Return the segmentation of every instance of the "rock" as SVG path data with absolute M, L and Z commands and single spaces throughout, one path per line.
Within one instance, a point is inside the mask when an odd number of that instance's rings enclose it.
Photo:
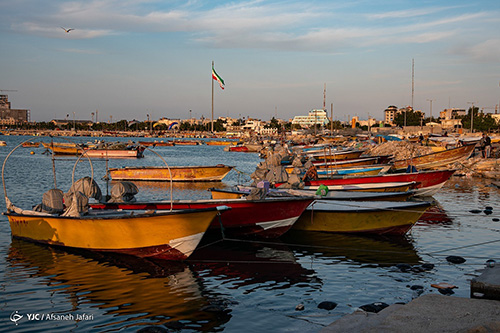
M 476 214 L 481 212 L 482 211 L 478 209 L 474 209 L 469 211 L 471 213 L 472 213 Z
M 303 308 L 305 308 L 303 304 L 298 304 L 295 309 L 297 311 L 301 311 L 305 309 Z
M 423 286 L 419 285 L 413 285 L 409 288 L 412 290 L 420 290 L 424 288 Z
M 493 218 L 492 221 L 497 222 L 499 222 L 500 220 L 500 219 L 496 218 Z
M 466 262 L 466 261 L 463 257 L 457 256 L 450 256 L 446 257 L 446 259 L 447 261 L 455 264 L 460 264 Z
M 485 209 L 485 210 L 489 210 L 492 211 L 493 209 L 494 208 L 490 206 L 486 206 Z
M 411 270 L 411 266 L 408 264 L 397 264 L 396 266 L 399 270 L 403 272 L 407 272 L 407 271 Z
M 454 290 L 453 292 L 452 288 L 442 288 L 437 290 L 439 291 L 439 292 L 444 295 L 450 295 L 454 294 Z
M 431 270 L 436 266 L 433 264 L 429 263 L 425 263 L 420 266 L 423 268 L 423 269 L 429 271 L 427 270 Z
M 367 304 L 359 307 L 361 309 L 366 312 L 378 313 L 379 312 L 390 305 L 387 304 L 382 302 L 374 302 L 376 303 Z
M 484 213 L 487 215 L 491 215 L 493 212 L 490 210 L 486 210 L 485 208 Z
M 329 301 L 322 301 L 318 306 L 319 309 L 332 310 L 337 306 L 337 303 Z

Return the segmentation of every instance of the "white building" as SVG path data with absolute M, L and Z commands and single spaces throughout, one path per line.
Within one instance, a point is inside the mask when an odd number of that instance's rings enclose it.
M 314 109 L 308 112 L 310 113 L 306 116 L 295 116 L 292 121 L 292 125 L 298 124 L 302 127 L 306 128 L 317 124 L 325 126 L 329 123 L 329 121 L 326 110 L 321 109 Z

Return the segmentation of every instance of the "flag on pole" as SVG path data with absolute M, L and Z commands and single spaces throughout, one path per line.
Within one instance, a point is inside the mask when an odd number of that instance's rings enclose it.
M 222 90 L 223 88 L 224 90 L 224 81 L 216 72 L 213 66 L 212 67 L 212 75 L 213 79 L 217 81 L 219 84 Z

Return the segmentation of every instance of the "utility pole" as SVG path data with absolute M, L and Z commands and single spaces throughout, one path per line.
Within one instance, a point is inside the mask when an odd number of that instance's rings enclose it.
M 472 105 L 471 114 L 471 126 L 470 130 L 472 134 L 473 132 L 473 125 L 474 109 L 474 104 L 477 102 L 467 102 L 467 103 Z
M 333 135 L 333 120 L 334 122 L 333 118 L 334 120 L 333 115 L 333 103 L 331 103 L 331 131 L 330 135 Z
M 432 110 L 432 102 L 435 100 L 433 99 L 428 99 L 426 100 L 430 102 L 430 114 L 431 130 L 431 135 L 433 132 L 433 126 L 432 121 L 433 123 Z
M 432 102 L 436 99 L 428 99 L 426 100 L 430 102 L 430 119 L 431 123 L 433 121 L 432 112 Z

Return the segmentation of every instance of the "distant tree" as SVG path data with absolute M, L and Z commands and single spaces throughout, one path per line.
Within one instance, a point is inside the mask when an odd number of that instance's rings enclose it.
M 421 114 L 420 112 L 416 112 L 412 110 L 408 110 L 407 112 L 406 110 L 406 126 L 420 126 L 421 122 Z M 405 112 L 402 112 L 395 115 L 394 122 L 397 126 L 403 127 L 405 123 Z
M 485 115 L 483 112 L 479 112 L 479 108 L 474 107 L 473 118 L 473 131 L 488 132 L 492 130 L 496 130 L 500 127 L 496 123 L 494 119 L 488 114 Z M 471 129 L 471 117 L 472 107 L 469 107 L 467 115 L 460 117 L 462 124 L 463 128 L 467 129 Z

